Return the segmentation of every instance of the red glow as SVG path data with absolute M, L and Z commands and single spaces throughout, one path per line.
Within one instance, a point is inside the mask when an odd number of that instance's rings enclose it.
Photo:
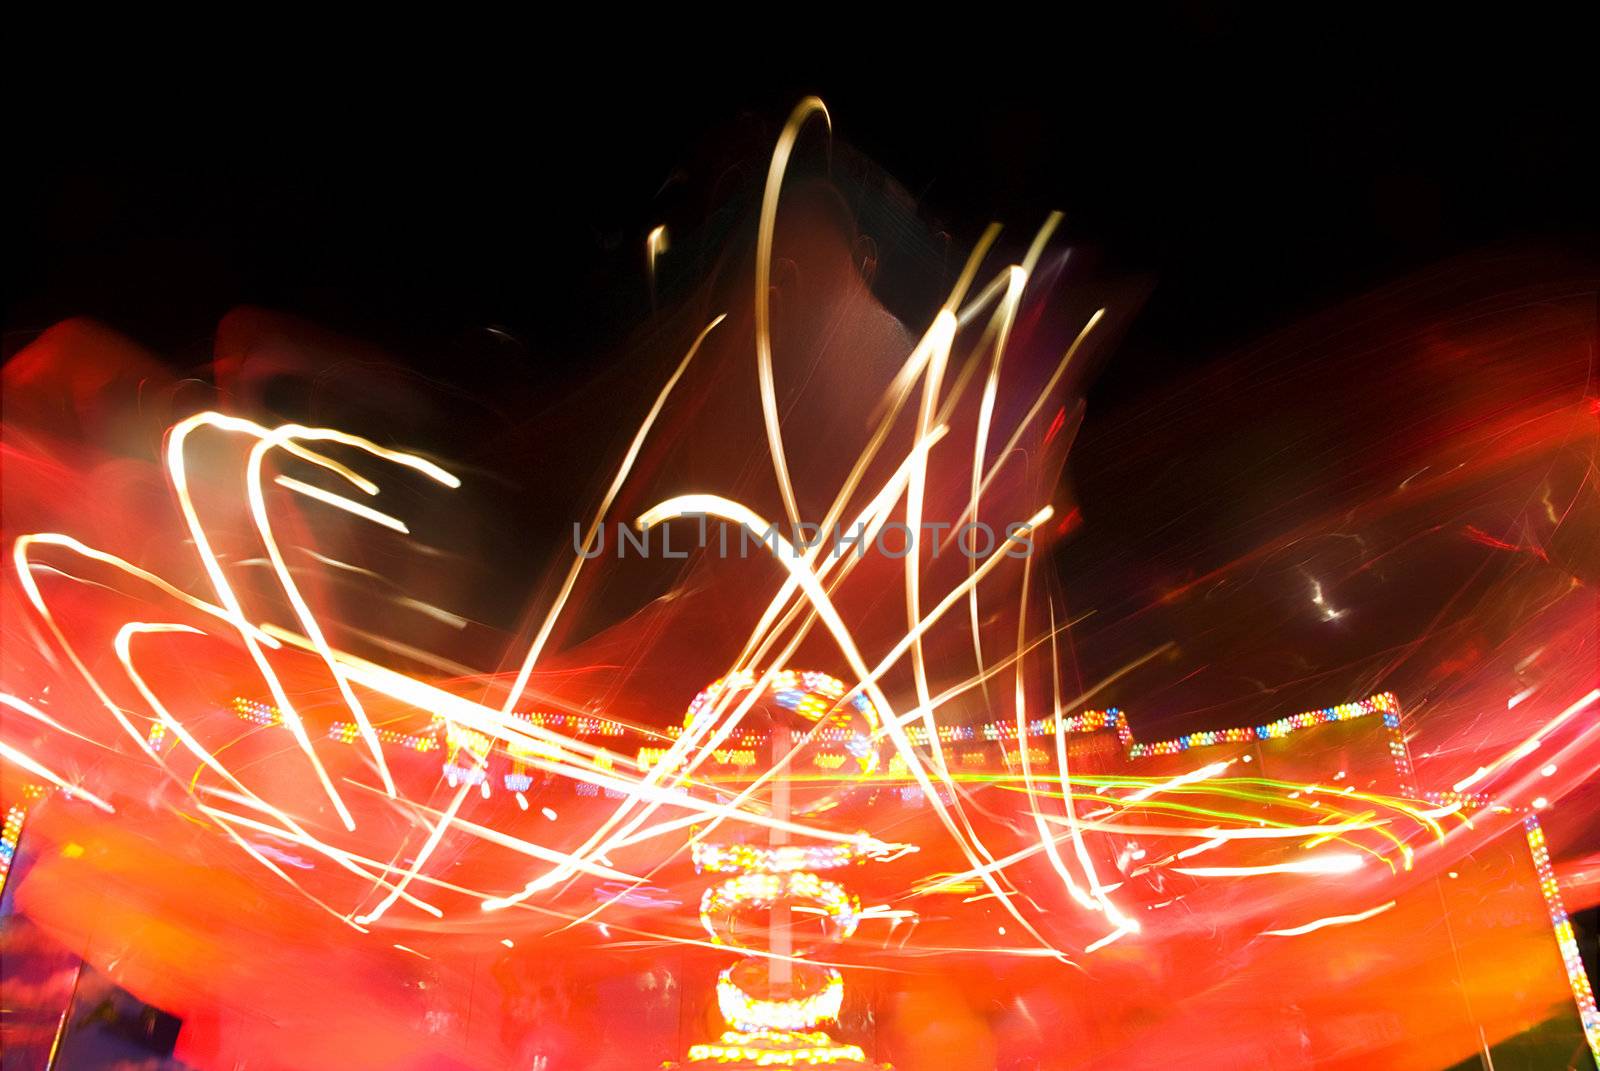
M 1318 433 L 1348 449 L 1315 477 L 1243 456 L 1238 500 L 1210 504 L 1232 527 L 1203 554 L 1171 524 L 1104 533 L 1080 505 L 1051 509 L 1083 410 L 1067 370 L 1099 343 L 1101 313 L 1059 322 L 1023 268 L 985 256 L 920 337 L 879 304 L 816 203 L 800 200 L 761 232 L 780 271 L 661 345 L 672 359 L 639 364 L 648 395 L 604 399 L 616 426 L 567 451 L 598 474 L 580 503 L 546 502 L 550 513 L 688 535 L 691 516 L 916 522 L 1019 524 L 1017 537 L 977 555 L 890 552 L 836 560 L 770 553 L 654 558 L 557 550 L 519 625 L 482 623 L 504 577 L 475 548 L 494 518 L 498 457 L 439 458 L 407 444 L 430 417 L 378 363 L 352 411 L 368 432 L 340 436 L 269 416 L 268 383 L 317 378 L 345 341 L 269 312 L 239 311 L 223 322 L 208 383 L 185 378 L 101 326 L 55 327 L 4 367 L 5 693 L 4 803 L 26 809 L 8 942 L 33 965 L 80 959 L 125 991 L 182 1019 L 175 1057 L 194 1068 L 632 1068 L 676 1060 L 727 1031 L 715 988 L 736 947 L 752 972 L 792 954 L 827 968 L 768 968 L 776 1000 L 838 970 L 845 992 L 832 1039 L 900 1068 L 1439 1068 L 1533 1037 L 1542 1053 L 1583 1043 L 1579 978 L 1562 962 L 1561 910 L 1594 903 L 1591 859 L 1544 874 L 1544 799 L 1557 816 L 1597 764 L 1594 412 L 1570 387 L 1587 353 L 1584 332 L 1519 301 L 1395 357 L 1385 373 L 1415 387 L 1413 416 L 1381 430 L 1336 369 L 1292 392 L 1333 396 Z M 1129 464 L 1161 443 L 1142 412 L 1099 428 L 1101 450 Z M 695 871 L 696 844 L 743 856 L 731 873 L 783 876 L 784 895 Z M 1143 569 L 1104 579 L 1055 567 L 1095 539 Z M 4 1022 L 7 1051 L 48 1052 L 56 1025 L 41 1013 Z M 54 1008 L 66 968 L 43 970 L 10 1004 Z M 1305 686 L 1323 696 L 1303 714 L 1281 697 Z M 1005 550 L 1052 531 L 1032 558 Z M 825 681 L 779 672 L 815 664 Z

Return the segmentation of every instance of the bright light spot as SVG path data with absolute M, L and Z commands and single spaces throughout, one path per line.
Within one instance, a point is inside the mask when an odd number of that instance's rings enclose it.
M 1395 901 L 1391 901 L 1363 913 L 1337 916 L 1329 916 L 1301 926 L 1287 929 L 1265 931 L 1265 935 L 1282 936 L 1297 936 L 1331 926 L 1347 925 L 1364 921 L 1392 909 L 1395 905 Z
M 1336 620 L 1344 614 L 1343 610 L 1333 608 L 1326 600 L 1320 582 L 1311 578 L 1312 598 L 1312 603 L 1320 609 L 1323 620 L 1330 621 Z
M 1451 879 L 1455 879 L 1459 878 L 1459 873 L 1455 871 L 1451 871 L 1447 873 Z
M 508 948 L 513 948 L 515 943 L 510 939 L 503 939 L 499 942 L 503 945 Z
M 1543 796 L 1535 798 L 1532 802 L 1532 806 L 1537 810 L 1544 810 L 1548 805 L 1548 800 Z
M 556 820 L 557 816 L 557 812 L 548 806 L 540 809 L 543 816 L 552 821 Z
M 1543 766 L 1540 772 L 1541 772 L 1542 776 L 1549 777 L 1553 775 L 1557 772 L 1557 766 L 1553 763 Z
M 1220 866 L 1214 867 L 1174 868 L 1176 872 L 1196 876 L 1226 877 L 1274 874 L 1340 874 L 1349 873 L 1361 868 L 1363 864 L 1362 856 L 1351 853 L 1332 853 L 1273 865 L 1233 867 Z
M 647 249 L 653 264 L 654 258 L 665 252 L 668 248 L 668 233 L 665 225 L 658 225 L 650 231 L 647 237 Z

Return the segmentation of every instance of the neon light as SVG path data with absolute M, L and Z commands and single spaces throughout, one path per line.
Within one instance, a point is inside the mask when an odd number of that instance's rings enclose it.
M 773 1031 L 790 1032 L 804 1030 L 820 1023 L 836 1020 L 843 1001 L 843 980 L 837 969 L 827 968 L 826 979 L 819 991 L 804 998 L 769 1000 L 751 997 L 731 979 L 733 967 L 728 967 L 719 973 L 717 988 L 718 1007 L 726 1021 L 737 1030 L 755 1034 Z
M 693 1045 L 687 1057 L 691 1063 L 752 1063 L 758 1066 L 818 1066 L 848 1061 L 858 1063 L 865 1062 L 866 1056 L 860 1046 L 834 1043 L 824 1032 L 800 1032 L 778 1033 L 768 1031 L 757 1034 L 728 1030 L 721 1036 L 720 1043 Z
M 1543 830 L 1536 817 L 1529 815 L 1523 821 L 1525 833 L 1561 955 L 1569 986 L 1575 1001 L 1588 1045 L 1596 1062 L 1600 1065 L 1600 1013 L 1576 941 L 1572 925 L 1561 898 L 1559 886 L 1551 863 Z
M 881 844 L 877 850 L 849 844 L 764 847 L 746 844 L 710 844 L 696 841 L 690 851 L 697 871 L 720 872 L 764 871 L 774 873 L 836 869 L 885 853 Z
M 862 836 L 859 842 L 809 845 L 692 842 L 691 853 L 697 871 L 737 874 L 704 890 L 698 917 L 713 943 L 755 952 L 738 938 L 731 923 L 735 912 L 748 907 L 772 909 L 796 902 L 812 903 L 834 931 L 826 939 L 844 941 L 854 933 L 862 916 L 859 899 L 838 882 L 819 877 L 815 870 L 837 870 L 870 858 L 884 858 L 912 850 L 909 845 L 888 845 Z M 825 1033 L 812 1031 L 818 1024 L 836 1020 L 843 1001 L 843 978 L 837 969 L 806 964 L 800 950 L 785 970 L 800 969 L 816 986 L 803 996 L 763 997 L 747 992 L 735 979 L 735 971 L 752 962 L 751 956 L 720 971 L 716 991 L 718 1007 L 729 1029 L 718 1043 L 693 1045 L 688 1052 L 688 1063 L 742 1063 L 764 1066 L 818 1065 L 866 1059 L 858 1046 L 837 1044 Z M 815 755 L 819 766 L 870 776 L 879 766 L 879 748 L 873 744 L 881 723 L 876 707 L 863 695 L 847 696 L 844 683 L 828 675 L 810 671 L 784 670 L 773 675 L 764 696 L 812 725 L 807 735 L 844 743 L 844 751 Z M 754 672 L 740 671 L 710 685 L 692 700 L 682 724 L 691 731 L 720 715 L 735 692 L 752 690 L 758 682 Z M 824 810 L 835 798 L 814 806 Z M 779 817 L 788 820 L 786 804 Z
M 1181 753 L 1193 747 L 1212 746 L 1223 743 L 1240 743 L 1283 738 L 1292 733 L 1322 725 L 1352 720 L 1374 714 L 1383 714 L 1385 724 L 1392 732 L 1398 729 L 1399 704 L 1394 694 L 1385 692 L 1362 700 L 1300 713 L 1259 726 L 1197 732 L 1172 739 L 1149 743 L 1132 743 L 1127 750 L 1130 758 Z M 1404 747 L 1398 749 L 1391 742 L 1391 752 L 1398 764 Z M 1409 759 L 1405 766 L 1409 772 Z
M 743 906 L 771 906 L 781 901 L 794 900 L 810 901 L 821 906 L 825 915 L 836 923 L 840 940 L 848 939 L 854 932 L 859 921 L 860 901 L 841 885 L 805 871 L 792 870 L 784 875 L 756 871 L 742 874 L 708 888 L 703 895 L 700 908 L 700 918 L 713 942 L 743 949 L 748 947 L 730 937 L 725 939 L 716 923 L 717 919 Z
M 3 827 L 0 827 L 0 895 L 3 895 L 8 875 L 19 843 L 21 832 L 27 812 L 20 806 L 13 806 L 8 809 Z

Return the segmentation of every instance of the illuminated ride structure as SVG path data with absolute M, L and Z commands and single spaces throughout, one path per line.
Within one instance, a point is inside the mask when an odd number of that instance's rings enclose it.
M 700 920 L 713 942 L 748 952 L 765 951 L 771 957 L 749 955 L 718 973 L 716 992 L 718 1009 L 728 1028 L 716 1041 L 692 1045 L 686 1062 L 755 1067 L 830 1064 L 843 1067 L 871 1067 L 860 1045 L 838 1043 L 821 1026 L 838 1020 L 844 997 L 844 980 L 838 968 L 813 965 L 804 957 L 826 945 L 849 938 L 856 931 L 862 903 L 834 875 L 888 849 L 850 843 L 815 846 L 790 845 L 786 828 L 770 827 L 766 845 L 697 840 L 690 846 L 697 873 L 732 874 L 707 888 L 700 903 Z M 881 720 L 871 702 L 859 693 L 846 700 L 845 684 L 822 673 L 787 671 L 776 676 L 762 692 L 748 671 L 714 683 L 695 698 L 685 718 L 685 729 L 742 697 L 759 702 L 772 723 L 767 738 L 773 766 L 766 772 L 772 816 L 781 822 L 817 816 L 837 806 L 855 778 L 872 777 L 880 763 Z M 840 759 L 840 789 L 808 792 L 799 801 L 784 766 L 824 757 Z M 740 931 L 739 917 L 751 909 L 768 915 L 768 942 L 752 945 Z M 819 941 L 797 948 L 794 939 L 796 907 L 812 912 L 820 924 Z
M 1277 823 L 1275 812 L 1362 814 L 1386 805 L 1413 817 L 1414 835 L 1369 826 L 1384 836 L 1360 847 L 1393 875 L 1407 870 L 1435 815 L 1520 817 L 1519 836 L 1483 844 L 1449 872 L 1371 907 L 1264 931 L 1277 946 L 1251 969 L 1267 979 L 1284 964 L 1339 961 L 1346 971 L 1367 972 L 1373 994 L 1405 989 L 1413 1000 L 1373 1007 L 1397 1042 L 1458 1048 L 1467 1034 L 1503 1040 L 1482 1046 L 1493 1054 L 1536 1060 L 1579 1044 L 1600 1051 L 1600 1020 L 1533 808 L 1505 807 L 1483 793 L 1432 793 L 1417 786 L 1397 700 L 1387 693 L 1254 726 L 1140 743 L 1118 710 L 1088 711 L 1059 720 L 937 727 L 938 747 L 953 783 L 1014 791 L 1021 763 L 1040 781 L 1053 776 L 1065 761 L 1090 797 L 1114 787 L 1209 793 L 1207 814 L 1253 785 L 1297 786 L 1254 815 L 1260 829 Z M 722 785 L 727 808 L 771 817 L 763 827 L 708 821 L 689 830 L 689 853 L 702 886 L 698 915 L 709 944 L 741 955 L 717 972 L 713 993 L 684 992 L 686 1032 L 659 1039 L 668 1066 L 886 1068 L 876 1056 L 871 995 L 846 1001 L 848 971 L 829 961 L 865 921 L 884 914 L 864 907 L 857 886 L 871 885 L 874 871 L 893 868 L 917 849 L 850 830 L 866 815 L 877 829 L 902 827 L 926 814 L 926 801 L 898 758 L 884 760 L 878 714 L 870 703 L 827 674 L 785 671 L 758 690 L 748 674 L 717 682 L 694 699 L 682 729 L 647 737 L 599 717 L 531 713 L 526 718 L 603 744 L 621 760 L 628 748 L 641 769 L 671 759 L 665 739 L 735 708 L 738 727 L 710 755 L 701 779 Z M 441 763 L 446 776 L 490 797 L 492 784 L 527 809 L 526 793 L 599 797 L 619 792 L 530 773 L 529 756 L 498 747 L 478 762 L 462 750 L 478 744 L 438 721 L 412 736 L 385 731 L 386 744 Z M 1348 997 L 1282 996 L 1244 981 L 1262 1038 L 1349 1015 Z M 1295 870 L 1298 864 L 1271 839 L 1243 839 L 1224 867 L 1170 862 L 1166 872 L 1192 878 Z M 1402 959 L 1358 924 L 1385 915 L 1415 943 L 1449 940 L 1432 953 Z M 969 902 L 980 887 L 971 874 L 940 873 L 922 880 L 918 895 Z M 240 699 L 231 713 L 268 731 L 279 724 L 271 706 Z M 0 868 L 11 863 L 27 813 L 20 804 L 8 812 Z M 696 1008 L 712 998 L 723 1028 L 715 1037 L 695 1037 Z M 1120 859 L 1142 858 L 1151 842 L 1131 835 L 1118 839 Z M 1159 953 L 1160 926 L 1147 921 L 1138 943 Z M 809 844 L 803 830 L 831 828 L 843 837 Z M 1136 862 L 1121 877 L 1130 887 L 1142 872 Z M 930 749 L 929 736 L 913 727 L 912 742 Z M 329 736 L 349 740 L 347 730 L 335 725 Z M 1426 1066 L 1397 1056 L 1393 1066 Z M 1098 812 L 1079 801 L 1086 822 Z M 1116 1043 L 1114 1022 L 1101 1043 Z M 1218 779 L 1222 770 L 1253 775 Z

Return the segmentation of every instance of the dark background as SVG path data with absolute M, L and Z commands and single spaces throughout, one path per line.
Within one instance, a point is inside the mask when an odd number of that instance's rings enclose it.
M 1106 271 L 1139 273 L 1157 284 L 1096 390 L 1106 401 L 1416 268 L 1471 249 L 1533 239 L 1591 252 L 1597 231 L 1594 18 L 1522 6 L 1514 19 L 1477 23 L 1349 9 L 1340 18 L 1269 19 L 1245 6 L 1184 6 L 1127 18 L 1082 14 L 1047 25 L 997 14 L 935 39 L 858 43 L 853 27 L 791 43 L 804 59 L 768 57 L 779 32 L 739 44 L 665 41 L 630 52 L 600 33 L 495 27 L 396 42 L 379 29 L 336 46 L 319 26 L 291 32 L 292 46 L 252 28 L 183 46 L 135 31 L 89 48 L 75 35 L 20 36 L 8 64 L 6 356 L 64 316 L 93 315 L 179 363 L 202 363 L 219 316 L 240 303 L 289 311 L 383 344 L 417 366 L 465 376 L 462 340 L 492 324 L 517 339 L 528 376 L 555 384 L 573 381 L 646 310 L 640 254 L 644 235 L 671 206 L 675 174 L 769 141 L 797 97 L 814 91 L 830 104 L 838 135 L 905 184 L 928 219 L 969 241 L 992 218 L 1029 230 L 1048 208 L 1067 212 L 1066 239 L 1098 249 Z

